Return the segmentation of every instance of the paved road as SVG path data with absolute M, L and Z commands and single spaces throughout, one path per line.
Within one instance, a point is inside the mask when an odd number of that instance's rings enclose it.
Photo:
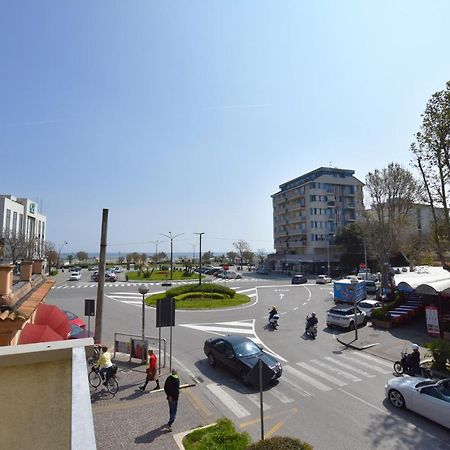
M 216 311 L 177 311 L 177 325 L 173 331 L 173 353 L 177 365 L 182 365 L 197 383 L 203 394 L 226 416 L 232 418 L 240 429 L 248 431 L 255 439 L 259 436 L 259 395 L 219 368 L 209 367 L 202 351 L 204 339 L 216 335 L 243 334 L 265 346 L 266 350 L 278 356 L 283 364 L 283 376 L 278 384 L 264 391 L 266 433 L 297 436 L 311 442 L 316 449 L 381 448 L 393 449 L 428 448 L 439 449 L 450 448 L 450 433 L 443 428 L 411 412 L 394 410 L 384 399 L 384 384 L 392 375 L 391 363 L 376 356 L 343 348 L 325 326 L 326 311 L 332 304 L 331 287 L 312 284 L 291 286 L 284 280 L 261 280 L 247 275 L 243 280 L 228 281 L 227 285 L 252 297 L 252 304 L 239 308 Z M 119 282 L 105 284 L 104 341 L 111 342 L 114 331 L 140 334 L 141 300 L 136 284 Z M 82 281 L 58 284 L 47 298 L 79 314 L 83 314 L 83 298 L 95 297 L 96 285 L 86 280 L 87 273 L 83 273 Z M 315 341 L 303 337 L 304 319 L 314 309 L 319 318 L 319 334 Z M 265 328 L 269 307 L 275 303 L 280 314 L 280 329 L 272 332 Z M 147 308 L 146 320 L 147 334 L 156 335 L 154 309 Z M 151 292 L 162 291 L 161 286 L 150 286 Z M 168 337 L 165 329 L 163 336 Z

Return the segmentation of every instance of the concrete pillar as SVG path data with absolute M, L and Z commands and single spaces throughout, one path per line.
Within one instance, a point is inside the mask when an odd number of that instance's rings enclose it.
M 45 260 L 39 259 L 37 260 L 33 260 L 33 264 L 32 273 L 35 274 L 39 274 L 39 275 L 44 273 L 44 266 L 43 261 Z
M 30 282 L 32 278 L 32 275 L 33 261 L 22 261 L 20 265 L 20 280 L 23 281 Z
M 0 296 L 7 296 L 12 292 L 13 274 L 13 270 L 14 266 L 10 265 L 0 265 Z

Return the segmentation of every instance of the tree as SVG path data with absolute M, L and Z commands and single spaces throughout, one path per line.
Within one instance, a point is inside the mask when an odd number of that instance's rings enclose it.
M 228 251 L 226 255 L 229 263 L 234 264 L 236 259 L 238 258 L 238 254 L 234 251 Z
M 239 240 L 235 242 L 233 242 L 233 246 L 234 246 L 237 252 L 240 259 L 240 263 L 242 266 L 245 255 L 245 253 L 250 252 L 251 252 L 251 248 L 248 242 L 244 240 Z
M 433 228 L 432 235 L 435 248 L 439 259 L 444 269 L 450 271 L 450 261 L 446 252 L 450 246 L 450 162 L 450 81 L 446 83 L 446 89 L 433 94 L 426 106 L 420 131 L 416 135 L 416 142 L 412 143 L 410 148 L 415 158 L 414 165 L 420 172 L 424 187 L 426 200 L 431 208 L 433 220 Z
M 46 240 L 45 244 L 45 248 L 44 252 L 48 262 L 49 268 L 54 267 L 56 267 L 58 263 L 58 252 L 54 243 Z
M 263 249 L 258 249 L 256 253 L 257 259 L 258 257 L 259 266 L 263 266 L 264 264 L 264 262 L 267 256 L 267 252 Z
M 24 259 L 30 256 L 30 241 L 26 238 L 24 233 L 15 233 L 8 229 L 4 229 L 4 230 L 0 232 L 0 237 L 2 241 L 3 245 L 3 259 L 8 259 L 13 263 L 11 264 L 15 264 L 20 260 Z
M 355 268 L 357 268 L 360 263 L 364 261 L 364 246 L 365 232 L 361 223 L 352 223 L 339 230 L 336 235 L 333 243 L 341 249 L 340 266 L 343 271 L 347 273 L 353 272 Z
M 214 257 L 213 252 L 209 251 L 205 252 L 204 252 L 202 256 L 202 265 L 205 264 L 210 264 L 212 258 Z
M 88 258 L 88 253 L 83 251 L 78 251 L 76 254 L 76 259 L 77 257 L 78 261 L 83 262 L 87 260 Z
M 71 265 L 74 258 L 74 255 L 72 254 L 68 254 L 67 257 L 69 264 L 70 265 Z

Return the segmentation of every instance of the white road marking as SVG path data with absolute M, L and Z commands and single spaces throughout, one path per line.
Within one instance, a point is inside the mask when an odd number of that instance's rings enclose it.
M 281 392 L 278 388 L 273 388 L 267 391 L 267 392 L 272 395 L 278 400 L 285 404 L 294 402 L 295 400 L 292 398 L 288 397 Z
M 311 362 L 332 372 L 342 377 L 350 380 L 354 382 L 358 382 L 363 380 L 345 371 L 336 368 L 331 365 L 324 362 L 320 360 L 312 360 L 309 362 Z
M 285 382 L 289 384 L 294 391 L 305 397 L 311 397 L 312 395 L 308 392 L 302 389 L 298 386 L 297 382 L 290 380 L 288 376 L 286 376 L 286 373 L 283 373 L 282 380 L 283 384 Z
M 335 359 L 332 357 L 325 357 L 324 359 L 328 360 L 335 364 L 345 368 L 345 369 L 350 370 L 364 376 L 368 378 L 374 378 L 375 376 L 364 371 L 349 364 L 344 363 Z
M 361 361 L 357 358 L 351 356 L 343 355 L 341 357 L 354 362 L 357 364 L 383 374 L 388 374 L 392 373 L 392 370 L 387 370 L 376 366 L 372 363 L 364 362 L 366 361 Z
M 205 331 L 210 332 L 208 331 L 222 332 L 226 333 L 231 331 L 232 332 L 240 334 L 253 334 L 252 330 L 248 328 L 236 328 L 224 327 L 216 326 L 194 325 L 187 325 L 183 324 L 179 326 L 181 326 L 201 331 Z
M 284 362 L 287 362 L 287 360 L 279 355 L 273 351 L 266 345 L 265 345 L 256 333 L 255 328 L 255 321 L 253 318 L 253 322 L 252 327 L 254 336 L 259 340 L 268 353 L 270 353 L 278 359 L 279 359 Z
M 341 388 L 338 389 L 338 390 L 361 402 L 370 407 L 385 415 L 388 415 L 387 411 L 382 409 L 359 397 L 346 391 Z
M 340 387 L 346 386 L 348 384 L 345 382 L 340 380 L 333 376 L 326 373 L 321 370 L 315 368 L 306 363 L 302 362 L 299 362 L 295 364 L 318 376 Z
M 142 301 L 134 300 L 122 300 L 121 303 L 130 304 L 142 305 Z
M 299 309 L 299 307 L 296 307 L 293 309 L 294 311 Z
M 303 306 L 307 304 L 307 302 L 306 302 L 302 304 Z
M 369 356 L 368 354 L 361 352 L 359 354 L 358 352 L 358 357 L 361 357 L 368 360 L 373 362 L 377 364 L 385 366 L 391 369 L 392 372 L 393 365 L 394 364 L 373 356 Z
M 260 408 L 260 394 L 258 393 L 249 393 L 244 395 L 256 406 L 259 408 Z M 272 406 L 263 401 L 263 409 L 264 411 L 270 409 L 271 407 Z
M 206 386 L 225 406 L 239 418 L 243 418 L 251 415 L 251 413 L 242 406 L 232 397 L 226 392 L 217 384 L 210 384 Z
M 283 367 L 283 370 L 295 376 L 305 382 L 324 392 L 332 390 L 330 389 L 332 388 L 311 377 L 288 365 Z

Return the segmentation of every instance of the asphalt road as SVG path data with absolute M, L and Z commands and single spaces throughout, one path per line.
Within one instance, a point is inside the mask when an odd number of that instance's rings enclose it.
M 176 311 L 176 326 L 173 330 L 173 366 L 182 365 L 206 396 L 224 415 L 233 419 L 239 429 L 247 431 L 256 439 L 260 433 L 259 394 L 245 386 L 222 369 L 208 365 L 203 349 L 204 340 L 214 335 L 243 334 L 252 338 L 278 357 L 283 365 L 283 374 L 279 382 L 264 392 L 265 436 L 276 435 L 296 436 L 309 442 L 317 449 L 412 449 L 439 449 L 450 448 L 450 431 L 414 413 L 393 408 L 384 398 L 384 385 L 392 375 L 391 363 L 375 356 L 345 348 L 336 341 L 334 335 L 338 330 L 328 330 L 325 325 L 326 311 L 332 306 L 331 285 L 290 285 L 287 279 L 261 279 L 246 273 L 243 279 L 228 281 L 227 285 L 252 297 L 252 304 L 237 308 L 211 311 Z M 106 283 L 105 292 L 103 342 L 112 342 L 114 331 L 139 335 L 141 331 L 141 297 L 132 283 Z M 48 302 L 57 304 L 82 316 L 84 312 L 84 298 L 96 298 L 96 284 L 89 281 L 89 273 L 83 270 L 82 281 L 68 282 L 61 277 L 48 297 Z M 319 320 L 319 332 L 316 341 L 303 337 L 305 317 L 313 311 L 317 313 Z M 276 304 L 280 317 L 280 328 L 270 332 L 266 327 L 269 307 Z M 157 336 L 154 308 L 146 308 L 146 335 Z M 149 287 L 151 293 L 163 290 L 160 286 L 154 285 Z M 168 338 L 168 329 L 163 329 L 163 337 Z

